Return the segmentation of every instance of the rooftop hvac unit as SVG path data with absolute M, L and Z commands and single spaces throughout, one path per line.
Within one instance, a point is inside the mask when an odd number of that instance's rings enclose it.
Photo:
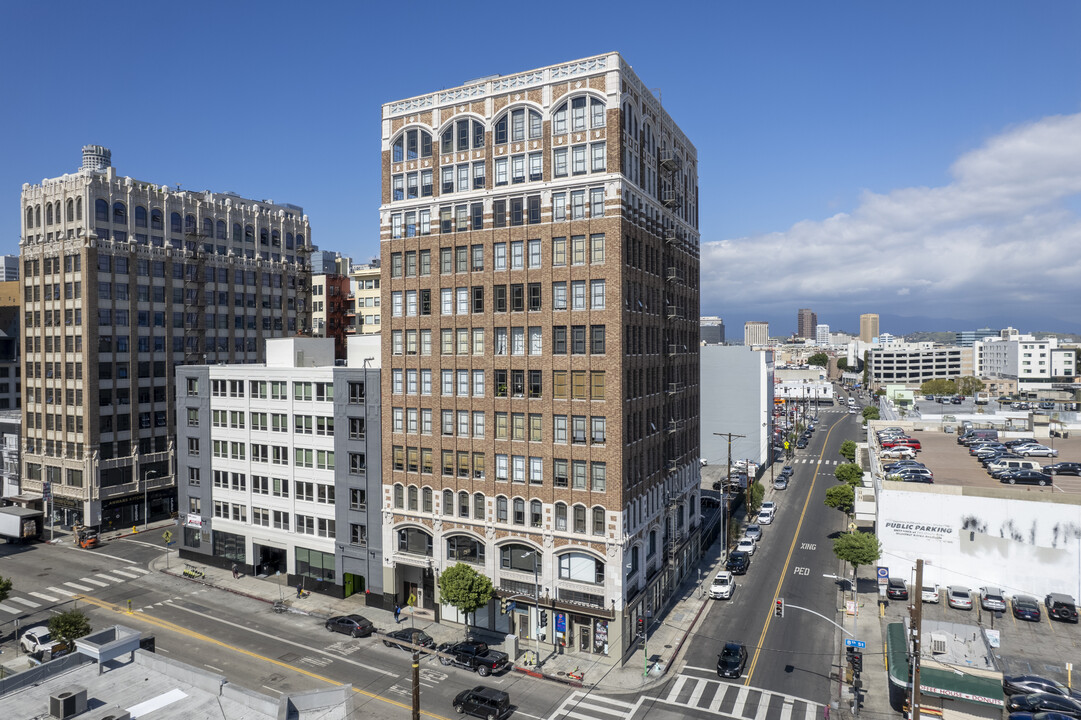
M 65 720 L 85 712 L 87 708 L 87 688 L 79 686 L 71 686 L 49 697 L 49 710 L 51 717 L 60 720 Z
M 940 633 L 931 633 L 931 650 L 932 654 L 944 654 L 948 652 L 947 642 L 947 635 Z

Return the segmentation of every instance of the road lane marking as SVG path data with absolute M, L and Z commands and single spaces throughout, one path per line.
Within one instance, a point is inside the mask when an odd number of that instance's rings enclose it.
M 128 571 L 122 570 L 116 569 L 118 570 L 111 570 L 110 572 L 116 575 L 119 575 L 129 579 L 136 579 L 141 576 L 139 574 L 133 573 L 129 570 Z
M 132 571 L 144 575 L 149 574 L 150 571 L 144 568 L 140 567 L 134 567 L 129 569 Z
M 16 597 L 9 598 L 12 602 L 16 602 L 26 606 L 30 608 L 36 608 L 40 607 L 40 604 L 22 598 Z
M 35 597 L 51 602 L 59 602 L 59 599 L 39 592 L 29 592 L 28 594 Z
M 104 583 L 93 579 L 89 577 L 84 577 L 79 580 L 80 583 L 86 583 L 102 588 L 108 587 L 108 583 Z
M 755 648 L 752 660 L 747 669 L 744 685 L 749 687 L 774 612 L 774 607 L 780 594 L 781 588 L 788 571 L 789 565 L 797 544 L 804 519 L 812 496 L 823 461 L 820 455 L 819 463 L 813 474 L 809 490 L 783 567 L 779 575 L 772 600 L 769 604 L 763 628 Z M 827 432 L 823 445 L 823 450 L 828 444 L 828 440 L 833 431 L 844 419 L 833 424 Z
M 76 594 L 58 587 L 48 587 L 47 589 L 58 594 L 68 597 L 75 597 Z
M 0 603 L 0 610 L 1 610 L 10 614 L 21 614 L 25 611 L 19 608 L 16 608 Z
M 94 590 L 89 587 L 71 582 L 66 582 L 62 584 L 66 585 L 65 586 L 73 588 L 82 592 L 91 592 Z
M 138 561 L 131 560 L 126 558 L 110 555 L 99 550 L 88 550 L 76 547 L 70 549 L 73 551 L 85 553 L 93 555 L 97 557 L 107 557 L 111 559 L 131 564 L 134 564 Z
M 142 620 L 163 630 L 170 630 L 197 640 L 216 645 L 254 659 L 263 661 L 279 667 L 293 671 L 336 687 L 342 684 L 338 681 L 294 665 L 241 648 L 229 644 L 216 638 L 200 634 L 190 629 L 150 615 L 141 615 Z M 353 691 L 358 694 L 393 705 L 410 712 L 413 706 L 358 688 L 354 687 Z M 103 609 L 112 611 L 122 615 L 127 615 L 126 611 L 118 605 L 89 596 L 81 595 L 79 599 Z M 426 711 L 421 709 L 420 714 L 438 720 L 450 720 L 450 718 Z M 319 652 L 323 651 L 310 648 L 274 637 L 278 642 L 296 645 L 310 651 Z M 380 669 L 379 672 L 390 675 L 397 675 Z M 642 697 L 633 707 L 640 705 Z
M 125 582 L 124 578 L 115 577 L 105 574 L 99 573 L 94 576 L 115 583 Z

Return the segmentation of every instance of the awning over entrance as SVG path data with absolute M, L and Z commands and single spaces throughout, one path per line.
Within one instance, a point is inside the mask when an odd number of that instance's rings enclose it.
M 920 692 L 925 695 L 954 699 L 1000 708 L 1004 708 L 1004 697 L 1001 682 L 994 679 L 967 674 L 962 671 L 945 671 L 937 668 L 921 667 L 920 674 Z M 895 685 L 907 689 L 910 685 L 909 675 L 910 671 L 905 634 L 905 627 L 903 623 L 890 623 L 887 627 L 886 658 L 890 682 Z

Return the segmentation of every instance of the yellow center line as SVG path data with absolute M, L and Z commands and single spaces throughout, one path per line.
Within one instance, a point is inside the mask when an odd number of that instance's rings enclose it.
M 774 595 L 769 607 L 763 628 L 755 648 L 754 654 L 746 675 L 745 686 L 750 684 L 774 611 L 775 606 L 792 557 L 807 510 L 814 491 L 815 483 L 824 458 L 820 455 L 815 470 L 806 500 L 798 522 L 796 530 L 781 573 L 776 586 Z M 824 443 L 824 449 L 828 445 L 828 441 L 833 429 L 847 418 L 842 418 L 832 425 L 826 435 Z
M 343 685 L 343 683 L 296 666 L 231 645 L 212 637 L 206 636 L 187 628 L 145 613 L 139 613 L 138 617 L 149 624 L 228 649 L 257 660 L 261 660 L 335 686 Z M 135 613 L 130 613 L 121 606 L 89 596 L 77 595 L 75 599 L 83 601 L 100 608 L 131 617 L 135 617 Z M 354 687 L 353 691 L 369 698 L 387 703 L 411 712 L 412 706 Z M 437 720 L 451 720 L 443 716 L 421 710 L 421 714 Z

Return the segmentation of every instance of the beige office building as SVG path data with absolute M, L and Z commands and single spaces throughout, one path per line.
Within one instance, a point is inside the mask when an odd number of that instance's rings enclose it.
M 868 313 L 860 315 L 860 341 L 866 343 L 872 343 L 873 339 L 879 336 L 879 314 Z
M 769 341 L 769 329 L 768 322 L 760 321 L 747 321 L 744 327 L 744 345 L 749 346 L 761 346 L 768 345 Z

